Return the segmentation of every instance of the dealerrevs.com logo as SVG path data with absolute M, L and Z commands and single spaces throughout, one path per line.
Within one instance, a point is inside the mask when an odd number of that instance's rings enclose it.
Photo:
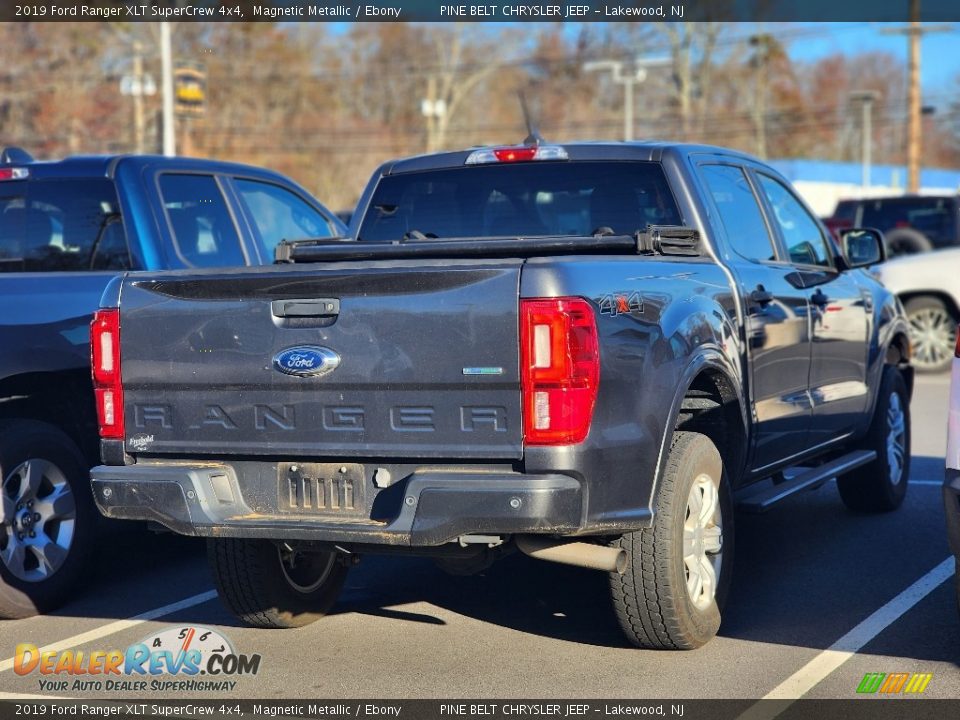
M 75 691 L 119 692 L 144 691 L 186 692 L 197 691 L 232 691 L 238 684 L 234 677 L 258 674 L 262 656 L 237 653 L 229 639 L 216 630 L 195 626 L 176 626 L 163 629 L 122 650 L 92 650 L 41 651 L 34 643 L 20 643 L 15 648 L 14 671 L 21 676 L 37 674 L 40 691 L 52 692 Z

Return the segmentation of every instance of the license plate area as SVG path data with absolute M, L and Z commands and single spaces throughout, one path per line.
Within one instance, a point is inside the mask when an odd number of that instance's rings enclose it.
M 356 517 L 367 516 L 365 471 L 363 465 L 354 463 L 312 463 L 284 462 L 278 464 L 278 510 L 283 513 Z

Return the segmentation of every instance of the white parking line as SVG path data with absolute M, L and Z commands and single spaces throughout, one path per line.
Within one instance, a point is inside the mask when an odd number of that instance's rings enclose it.
M 786 702 L 772 703 L 757 703 L 740 715 L 738 720 L 757 720 L 773 718 L 785 711 L 790 704 L 803 696 L 852 657 L 869 642 L 897 620 L 953 575 L 956 561 L 951 555 L 894 598 L 857 625 L 832 645 L 815 657 L 803 667 L 764 696 L 763 701 L 776 700 Z
M 40 653 L 50 651 L 61 651 L 114 634 L 146 622 L 207 602 L 217 596 L 216 591 L 210 590 L 158 608 L 153 609 L 127 619 L 119 620 L 94 629 L 39 648 Z M 14 667 L 15 658 L 9 658 L 0 662 L 0 672 L 8 671 Z
M 930 486 L 943 487 L 943 481 L 923 480 L 908 480 L 908 486 Z

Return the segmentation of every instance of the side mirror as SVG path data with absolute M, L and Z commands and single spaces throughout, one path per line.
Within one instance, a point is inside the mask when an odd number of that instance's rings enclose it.
M 840 236 L 842 251 L 848 267 L 852 269 L 874 265 L 882 262 L 886 259 L 885 244 L 882 233 L 878 230 L 871 228 L 854 228 L 841 230 Z

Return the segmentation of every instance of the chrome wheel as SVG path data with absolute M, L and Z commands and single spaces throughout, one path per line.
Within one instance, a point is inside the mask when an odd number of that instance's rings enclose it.
M 312 593 L 322 586 L 331 575 L 336 561 L 336 555 L 332 552 L 305 553 L 296 551 L 286 546 L 279 546 L 278 550 L 282 572 L 290 587 L 304 594 Z
M 722 559 L 722 517 L 719 490 L 714 480 L 706 474 L 701 474 L 695 480 L 688 496 L 686 514 L 683 530 L 683 555 L 687 592 L 694 606 L 702 610 L 707 608 L 715 598 Z
M 20 580 L 34 582 L 46 580 L 62 567 L 68 556 L 75 532 L 76 516 L 76 504 L 73 492 L 62 471 L 48 460 L 28 459 L 15 468 L 2 483 L 2 532 L 0 536 L 0 559 L 11 573 Z
M 940 368 L 953 357 L 956 339 L 956 323 L 944 307 L 920 307 L 908 314 L 910 338 L 913 351 L 911 360 L 916 365 L 925 369 Z
M 906 424 L 905 415 L 900 396 L 896 391 L 890 394 L 887 412 L 887 429 L 886 446 L 887 462 L 889 470 L 889 478 L 892 485 L 898 485 L 902 479 L 904 463 L 904 458 L 906 451 Z

